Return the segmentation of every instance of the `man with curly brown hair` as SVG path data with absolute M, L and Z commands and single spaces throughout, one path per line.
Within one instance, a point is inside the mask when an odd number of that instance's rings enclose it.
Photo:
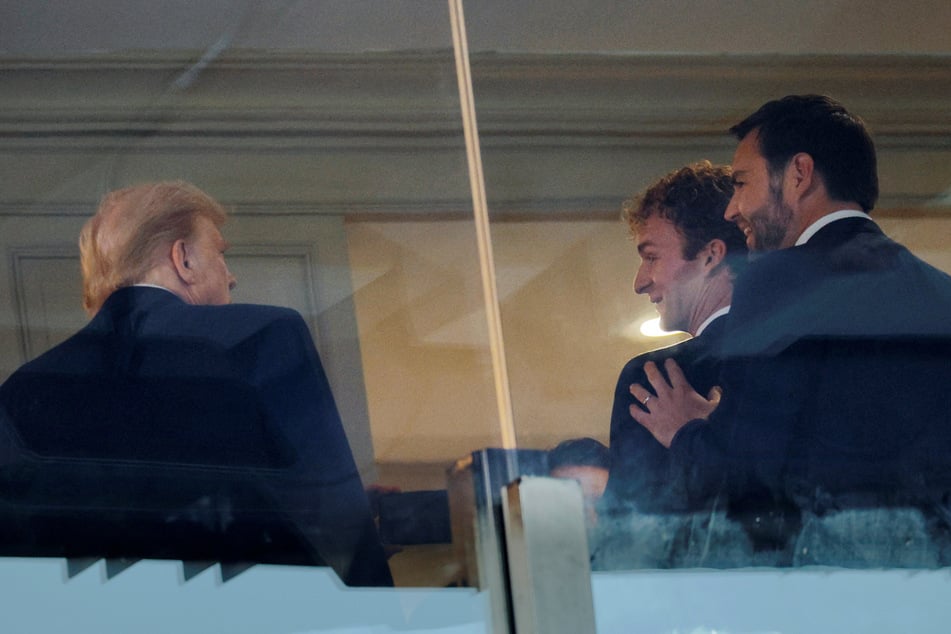
M 703 161 L 673 171 L 624 204 L 624 215 L 641 260 L 633 284 L 635 293 L 648 295 L 660 316 L 664 330 L 689 332 L 693 338 L 679 344 L 634 357 L 623 369 L 617 383 L 611 422 L 610 444 L 612 465 L 605 501 L 607 511 L 667 509 L 678 504 L 669 494 L 667 473 L 668 451 L 632 418 L 631 410 L 642 408 L 651 397 L 635 399 L 630 390 L 632 384 L 647 384 L 643 369 L 646 362 L 674 358 L 696 389 L 705 394 L 716 385 L 719 364 L 716 349 L 723 332 L 723 317 L 729 310 L 735 276 L 747 258 L 747 249 L 742 232 L 723 217 L 733 192 L 730 168 Z

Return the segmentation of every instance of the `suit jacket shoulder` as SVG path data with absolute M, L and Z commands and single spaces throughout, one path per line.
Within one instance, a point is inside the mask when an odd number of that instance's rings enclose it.
M 805 245 L 769 253 L 752 263 L 736 284 L 729 328 L 723 349 L 723 401 L 706 423 L 686 425 L 674 438 L 669 455 L 697 503 L 717 490 L 725 472 L 729 474 L 729 493 L 732 499 L 777 499 L 815 493 L 817 488 L 893 492 L 908 482 L 925 483 L 951 467 L 951 434 L 948 427 L 951 335 L 951 277 L 920 260 L 865 219 L 847 219 L 826 225 Z
M 19 459 L 37 472 L 37 481 L 63 481 L 68 470 L 78 492 L 65 501 L 55 488 L 36 487 L 27 494 L 47 496 L 25 502 L 63 510 L 58 522 L 73 521 L 72 512 L 87 521 L 92 509 L 103 509 L 99 516 L 102 540 L 77 543 L 73 530 L 58 528 L 49 534 L 64 542 L 45 546 L 86 555 L 149 556 L 156 552 L 193 558 L 240 557 L 282 563 L 327 563 L 350 585 L 390 585 L 391 580 L 360 478 L 324 371 L 304 319 L 292 309 L 255 305 L 191 306 L 163 289 L 136 287 L 116 290 L 86 328 L 18 370 L 0 389 L 12 442 L 20 444 Z M 182 506 L 205 504 L 203 513 L 226 518 L 180 540 L 164 521 L 190 521 Z M 156 510 L 126 540 L 119 539 L 116 527 L 128 524 L 127 510 L 138 505 Z
M 676 361 L 693 387 L 703 395 L 718 383 L 720 360 L 719 351 L 726 328 L 727 316 L 713 321 L 701 335 L 671 346 L 639 355 L 628 362 L 620 373 L 615 390 L 610 432 L 610 447 L 612 462 L 606 494 L 605 505 L 624 506 L 634 505 L 646 510 L 669 503 L 660 499 L 667 488 L 668 451 L 643 427 L 632 418 L 629 412 L 630 406 L 643 407 L 630 393 L 629 386 L 636 382 L 653 392 L 643 367 L 649 361 L 656 363 L 663 373 L 663 362 L 670 357 Z

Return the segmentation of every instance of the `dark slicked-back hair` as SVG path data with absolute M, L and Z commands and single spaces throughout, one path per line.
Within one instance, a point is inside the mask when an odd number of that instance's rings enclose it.
M 818 95 L 792 95 L 768 102 L 751 115 L 731 128 L 730 132 L 740 140 L 756 130 L 758 136 L 759 151 L 767 162 L 771 176 L 779 174 L 795 154 L 802 152 L 810 155 L 830 197 L 836 200 L 857 202 L 866 213 L 873 209 L 879 194 L 876 154 L 873 141 L 863 121 L 847 111 L 843 105 L 828 96 Z
M 683 258 L 691 261 L 711 240 L 718 239 L 723 241 L 727 248 L 727 261 L 733 271 L 745 261 L 747 253 L 745 237 L 736 224 L 725 220 L 724 215 L 733 193 L 732 172 L 728 166 L 715 166 L 708 161 L 700 161 L 671 172 L 657 181 L 633 199 L 626 201 L 623 206 L 623 215 L 633 235 L 637 234 L 651 216 L 657 216 L 670 221 L 684 238 Z
M 549 471 L 564 467 L 587 466 L 609 469 L 611 462 L 610 451 L 603 443 L 589 437 L 565 440 L 552 449 L 548 450 L 548 463 Z

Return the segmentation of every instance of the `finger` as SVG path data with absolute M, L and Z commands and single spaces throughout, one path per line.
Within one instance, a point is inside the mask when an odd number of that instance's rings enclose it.
M 650 413 L 643 409 L 636 404 L 629 405 L 629 412 L 631 416 L 635 421 L 649 430 L 648 424 Z
M 632 396 L 640 403 L 646 405 L 645 401 L 648 401 L 652 396 L 651 392 L 639 384 L 635 383 L 630 385 L 629 390 Z
M 685 386 L 693 389 L 687 380 L 682 370 L 673 358 L 668 358 L 665 362 L 665 368 L 671 386 L 675 388 Z
M 648 431 L 660 443 L 669 448 L 669 440 L 666 442 L 660 438 L 657 432 L 655 431 L 656 423 L 652 418 L 652 414 L 641 409 L 636 405 L 632 405 L 628 408 L 633 419 Z
M 670 387 L 666 379 L 654 362 L 647 362 L 644 366 L 644 371 L 651 385 L 659 396 L 664 390 L 668 390 Z
M 713 386 L 710 390 L 707 396 L 708 401 L 715 405 L 719 404 L 722 397 L 722 388 L 719 386 Z

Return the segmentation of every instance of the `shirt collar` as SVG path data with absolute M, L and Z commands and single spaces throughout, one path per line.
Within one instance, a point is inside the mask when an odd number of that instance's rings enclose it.
M 160 289 L 166 291 L 170 293 L 175 294 L 174 292 L 167 288 L 163 286 L 158 285 L 149 283 L 138 283 L 131 285 L 134 287 L 144 287 Z
M 730 309 L 730 305 L 727 305 L 711 314 L 708 318 L 701 323 L 693 337 L 698 337 L 714 320 L 728 313 Z
M 821 229 L 832 222 L 848 218 L 863 218 L 871 220 L 870 216 L 862 211 L 854 210 L 840 210 L 821 217 L 804 230 L 796 241 L 795 246 L 800 246 L 804 244 Z

